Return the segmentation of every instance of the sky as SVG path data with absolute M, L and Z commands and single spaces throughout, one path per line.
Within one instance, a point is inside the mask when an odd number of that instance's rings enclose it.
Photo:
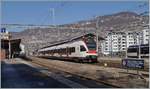
M 3 24 L 26 24 L 45 25 L 49 25 L 54 24 L 56 25 L 73 23 L 82 20 L 87 20 L 92 18 L 96 16 L 110 15 L 111 14 L 120 12 L 125 11 L 130 11 L 138 13 L 140 13 L 144 11 L 148 11 L 148 4 L 145 8 L 143 5 L 149 2 L 141 1 L 91 1 L 68 1 L 44 1 L 40 0 L 42 1 L 4 1 L 1 3 L 2 13 L 2 20 L 1 20 Z M 54 9 L 54 13 L 53 13 L 52 12 L 52 8 Z M 54 18 L 53 19 L 53 14 L 54 14 Z

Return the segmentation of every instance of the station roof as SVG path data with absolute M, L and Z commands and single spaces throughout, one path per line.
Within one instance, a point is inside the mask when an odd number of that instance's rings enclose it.
M 70 42 L 81 39 L 83 37 L 90 36 L 88 35 L 93 36 L 97 37 L 96 36 L 96 35 L 92 33 L 85 33 L 87 34 L 80 35 L 76 37 L 69 39 L 59 41 L 51 42 L 54 44 L 41 48 L 39 49 L 41 49 L 53 46 L 62 44 Z M 99 36 L 98 39 L 100 40 L 104 40 L 104 38 Z

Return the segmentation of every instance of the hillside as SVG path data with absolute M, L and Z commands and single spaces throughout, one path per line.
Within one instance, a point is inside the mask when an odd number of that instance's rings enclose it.
M 99 36 L 105 37 L 106 33 L 110 31 L 110 30 L 115 31 L 121 31 L 136 30 L 134 31 L 140 30 L 144 27 L 140 26 L 143 24 L 147 24 L 149 19 L 148 18 L 150 17 L 146 16 L 139 16 L 138 14 L 131 12 L 119 12 L 121 13 L 111 14 L 113 15 L 98 16 L 92 19 L 88 20 L 80 21 L 75 23 L 69 24 L 60 25 L 56 28 L 41 28 L 27 29 L 21 32 L 13 34 L 13 37 L 16 38 L 20 38 L 22 39 L 22 43 L 26 45 L 26 49 L 33 53 L 34 49 L 38 49 L 44 46 L 50 45 L 52 43 L 50 42 L 58 41 L 71 38 L 75 36 L 81 35 L 82 34 L 91 32 L 94 33 L 96 32 L 96 22 L 98 22 L 98 30 Z M 70 27 L 75 28 L 77 29 L 63 28 L 58 28 L 60 27 Z M 85 29 L 80 29 L 80 28 L 84 28 Z

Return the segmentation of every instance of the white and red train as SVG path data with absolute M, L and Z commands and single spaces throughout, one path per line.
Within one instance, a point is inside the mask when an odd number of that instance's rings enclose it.
M 52 58 L 50 57 L 55 58 L 53 57 L 60 58 L 70 60 L 72 60 L 80 62 L 97 62 L 97 58 L 96 45 L 95 35 L 91 34 L 87 34 L 70 40 L 68 41 L 57 43 L 47 47 L 42 48 L 38 50 L 38 55 L 41 57 L 47 57 Z

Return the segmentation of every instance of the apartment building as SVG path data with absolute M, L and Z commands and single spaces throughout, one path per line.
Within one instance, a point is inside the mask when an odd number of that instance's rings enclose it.
M 150 39 L 150 30 L 148 26 L 146 26 L 145 26 L 143 31 L 142 29 L 142 43 L 144 44 L 148 44 Z
M 149 29 L 147 27 L 145 28 L 140 32 L 128 32 L 130 31 L 126 32 L 109 32 L 106 37 L 105 40 L 101 43 L 101 47 L 103 48 L 101 48 L 102 54 L 107 54 L 105 55 L 118 52 L 126 51 L 126 47 L 128 47 L 132 45 L 145 44 L 149 43 Z

